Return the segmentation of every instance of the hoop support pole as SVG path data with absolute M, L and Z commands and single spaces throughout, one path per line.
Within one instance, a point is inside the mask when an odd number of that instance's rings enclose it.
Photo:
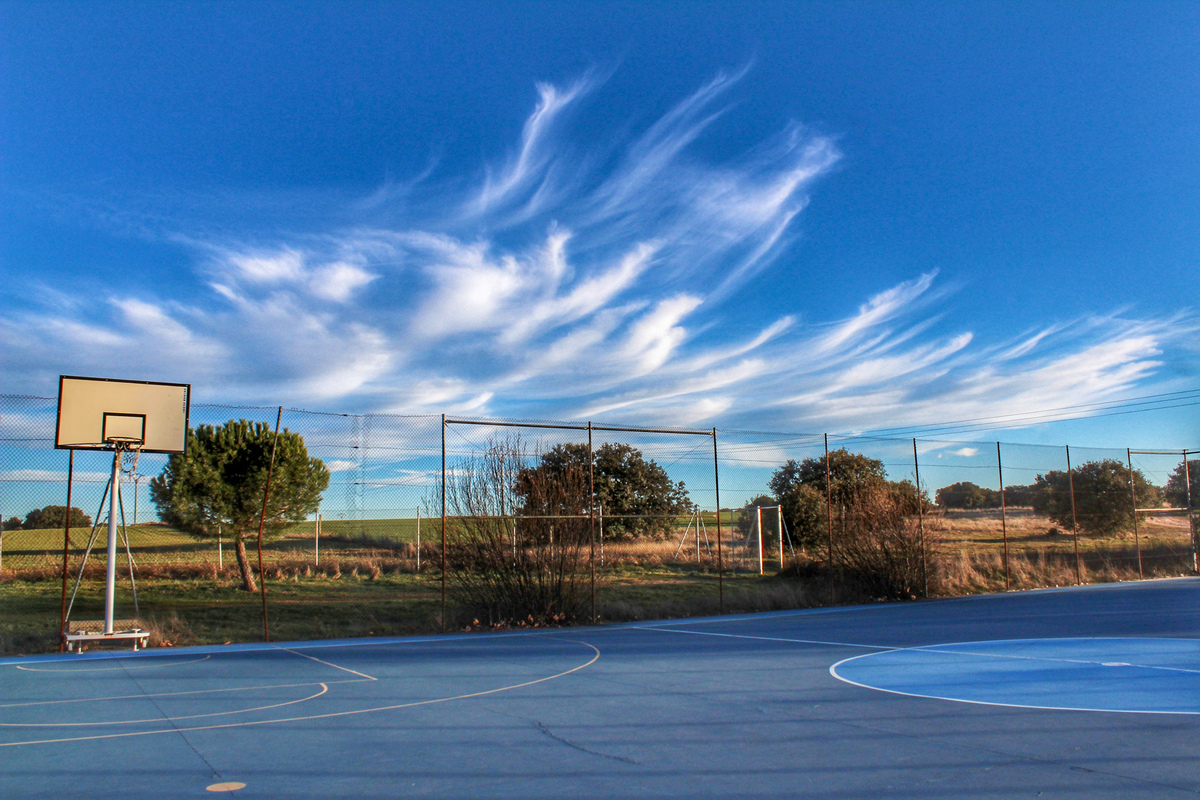
M 113 633 L 115 584 L 116 573 L 117 529 L 117 497 L 120 487 L 120 468 L 121 450 L 119 445 L 114 448 L 111 478 L 111 490 L 109 496 L 109 511 L 107 537 L 106 590 L 105 600 L 104 633 L 109 636 Z
M 66 520 L 64 528 L 61 617 L 59 651 L 63 652 L 65 648 L 65 642 L 67 615 L 67 589 L 69 562 L 70 524 L 72 502 L 73 468 L 74 451 L 72 447 L 69 452 Z

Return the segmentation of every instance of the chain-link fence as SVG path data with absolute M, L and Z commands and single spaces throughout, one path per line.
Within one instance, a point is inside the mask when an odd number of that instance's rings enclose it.
M 330 414 L 291 409 L 193 404 L 192 426 L 244 420 L 299 433 L 311 457 L 322 459 L 331 479 L 312 514 L 263 542 L 260 575 L 256 537 L 198 536 L 161 523 L 152 488 L 169 458 L 155 453 L 125 460 L 120 490 L 119 615 L 138 620 L 159 644 L 261 638 L 265 626 L 278 639 L 390 634 L 501 624 L 539 624 L 557 619 L 613 620 L 781 608 L 877 597 L 919 597 L 1195 573 L 1199 455 L 1192 450 L 1147 451 L 948 441 L 444 418 L 432 416 Z M 54 450 L 55 399 L 4 395 L 0 400 L 0 603 L 12 611 L 0 625 L 0 649 L 53 647 L 64 605 L 73 619 L 96 615 L 102 604 L 110 453 Z M 266 597 L 246 590 L 239 550 L 247 552 L 250 576 L 266 586 Z M 510 583 L 509 593 L 543 606 L 506 605 L 494 594 Z M 68 538 L 63 507 L 73 507 Z M 544 586 L 566 580 L 557 595 Z

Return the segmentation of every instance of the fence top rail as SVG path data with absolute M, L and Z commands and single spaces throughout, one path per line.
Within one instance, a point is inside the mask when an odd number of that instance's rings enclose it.
M 1200 451 L 1176 450 L 1142 450 L 1132 449 L 1128 451 L 1130 454 L 1147 455 L 1181 455 L 1185 456 L 1197 453 L 1200 453 Z
M 499 427 L 532 428 L 587 431 L 645 433 L 713 436 L 715 430 L 700 430 L 680 428 L 660 428 L 569 423 L 528 422 L 501 420 L 455 418 L 446 417 L 444 421 L 448 424 L 457 424 Z

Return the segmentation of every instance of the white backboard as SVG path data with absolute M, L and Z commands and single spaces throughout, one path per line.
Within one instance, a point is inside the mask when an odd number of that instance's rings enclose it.
M 55 446 L 61 449 L 112 449 L 118 441 L 139 446 L 143 452 L 180 453 L 185 451 L 190 407 L 190 385 L 182 384 L 68 376 L 60 376 L 58 415 Z

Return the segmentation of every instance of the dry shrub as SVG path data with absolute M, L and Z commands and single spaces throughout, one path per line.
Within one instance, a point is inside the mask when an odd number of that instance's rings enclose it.
M 1013 549 L 1008 558 L 1008 587 L 1015 590 L 1074 585 L 1079 580 L 1085 583 L 1099 583 L 1138 580 L 1136 554 L 1099 552 L 1081 553 L 1078 575 L 1074 553 L 1050 552 L 1039 549 Z M 1000 552 L 961 551 L 953 556 L 944 558 L 941 587 L 943 593 L 953 595 L 1005 590 L 1004 558 Z M 1163 564 L 1152 564 L 1146 561 L 1145 576 L 1179 574 L 1179 561 Z
M 456 466 L 454 478 L 447 484 L 446 504 L 455 521 L 447 533 L 447 573 L 454 595 L 473 619 L 483 620 L 486 626 L 525 624 L 558 624 L 576 619 L 583 605 L 582 578 L 587 562 L 588 520 L 579 518 L 587 503 L 588 472 L 569 467 L 551 476 L 548 471 L 528 469 L 531 460 L 519 437 L 493 443 L 481 457 L 470 459 Z M 521 480 L 522 502 L 518 509 L 514 490 Z
M 149 633 L 148 646 L 153 647 L 166 647 L 191 645 L 197 642 L 197 637 L 184 620 L 175 612 L 161 616 L 152 614 L 139 620 L 141 627 Z
M 846 579 L 870 597 L 882 599 L 912 599 L 922 595 L 927 579 L 931 592 L 935 590 L 940 571 L 939 522 L 933 518 L 922 520 L 908 513 L 903 498 L 886 486 L 865 491 L 859 495 L 854 506 L 844 513 L 839 533 L 834 535 L 835 562 L 843 569 Z

